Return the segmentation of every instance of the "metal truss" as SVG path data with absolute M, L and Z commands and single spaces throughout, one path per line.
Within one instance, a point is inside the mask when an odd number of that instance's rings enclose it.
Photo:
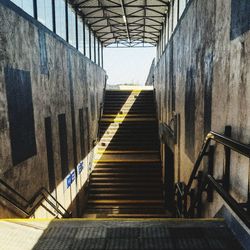
M 103 44 L 104 47 L 141 47 L 156 46 L 169 8 L 169 0 L 70 0 L 71 4 L 75 7 L 77 11 L 81 13 L 85 20 L 85 21 L 90 27 Z

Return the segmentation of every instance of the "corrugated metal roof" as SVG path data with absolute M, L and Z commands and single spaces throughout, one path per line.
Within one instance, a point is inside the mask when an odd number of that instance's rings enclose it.
M 153 46 L 156 46 L 167 12 L 169 4 L 169 0 L 72 0 L 71 2 L 83 15 L 83 16 L 105 47 L 115 46 L 124 47 Z

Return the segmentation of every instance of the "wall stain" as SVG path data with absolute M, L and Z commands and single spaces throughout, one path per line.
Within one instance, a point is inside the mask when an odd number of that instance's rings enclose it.
M 43 74 L 47 75 L 49 73 L 48 68 L 48 61 L 47 54 L 46 41 L 45 32 L 43 30 L 39 29 L 38 32 L 39 45 L 40 59 L 40 70 L 41 74 Z
M 204 66 L 203 80 L 202 78 L 204 85 L 204 135 L 205 135 L 210 132 L 211 128 L 212 107 L 212 95 L 213 75 L 213 53 L 210 53 L 204 57 Z
M 52 127 L 51 124 L 51 117 L 46 117 L 44 122 L 45 124 L 45 130 L 46 142 L 47 156 L 48 172 L 49 188 L 50 192 L 53 192 L 56 187 L 55 178 L 54 160 L 53 145 Z
M 9 125 L 13 165 L 16 165 L 37 154 L 36 141 L 34 120 L 33 105 L 30 72 L 12 68 L 7 66 L 4 70 L 6 87 L 6 91 L 8 110 Z
M 191 68 L 187 70 L 186 76 L 185 95 L 185 151 L 189 158 L 193 161 L 195 160 L 195 118 L 196 105 L 195 100 L 196 96 L 195 89 L 195 72 L 194 68 L 191 67 Z
M 69 172 L 69 167 L 68 152 L 67 133 L 67 129 L 66 118 L 65 114 L 59 114 L 58 117 L 59 136 L 60 146 L 61 167 L 62 180 L 66 177 Z
M 76 139 L 76 129 L 75 114 L 75 110 L 74 95 L 73 84 L 72 67 L 70 57 L 69 51 L 67 54 L 67 61 L 68 73 L 70 92 L 70 98 L 71 116 L 72 134 L 73 152 L 74 167 L 76 168 L 77 164 L 77 156 Z
M 231 0 L 231 25 L 230 36 L 231 40 L 232 40 L 240 36 L 244 33 L 250 30 L 250 1 L 248 0 Z

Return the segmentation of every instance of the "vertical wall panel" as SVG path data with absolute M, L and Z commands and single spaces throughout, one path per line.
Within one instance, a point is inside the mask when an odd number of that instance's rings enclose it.
M 6 67 L 4 71 L 5 75 L 6 90 L 8 109 L 10 132 L 13 165 L 16 165 L 21 162 L 37 154 L 36 144 L 34 119 L 32 95 L 31 84 L 30 72 Z
M 196 96 L 195 91 L 195 73 L 193 68 L 190 68 L 187 72 L 186 78 L 185 93 L 185 150 L 190 159 L 194 161 L 195 155 L 195 108 L 196 110 L 195 100 Z
M 64 179 L 67 175 L 69 171 L 68 160 L 68 151 L 67 136 L 67 132 L 66 119 L 65 114 L 61 114 L 59 115 L 58 116 L 58 121 L 59 133 L 60 149 L 61 165 L 61 169 L 62 179 Z
M 79 109 L 79 118 L 80 134 L 80 140 L 81 154 L 81 158 L 84 159 L 85 155 L 85 146 L 84 131 L 83 113 L 83 109 Z
M 48 169 L 49 181 L 49 188 L 50 192 L 53 192 L 55 188 L 55 172 L 54 165 L 53 146 L 53 139 L 52 134 L 51 119 L 52 118 L 49 117 L 45 118 L 45 132 L 46 140 L 47 158 Z

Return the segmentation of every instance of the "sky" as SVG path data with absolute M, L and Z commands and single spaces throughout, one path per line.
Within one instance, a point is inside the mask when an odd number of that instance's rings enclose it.
M 108 84 L 112 85 L 119 84 L 129 83 L 130 84 L 144 85 L 147 78 L 152 61 L 156 54 L 156 50 L 155 46 L 150 48 L 104 48 L 104 69 L 106 70 L 108 77 Z

